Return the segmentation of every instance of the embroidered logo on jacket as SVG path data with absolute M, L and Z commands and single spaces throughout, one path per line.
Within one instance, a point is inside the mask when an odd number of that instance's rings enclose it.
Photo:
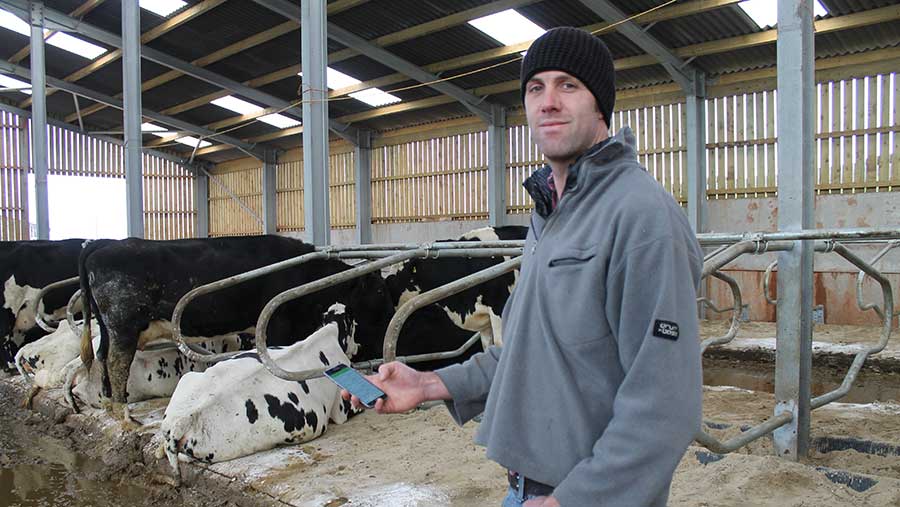
M 655 320 L 653 335 L 660 338 L 671 340 L 677 340 L 679 336 L 679 327 L 677 323 L 663 320 Z

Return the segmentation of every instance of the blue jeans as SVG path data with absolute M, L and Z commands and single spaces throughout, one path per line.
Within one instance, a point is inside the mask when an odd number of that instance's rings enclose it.
M 504 499 L 501 507 L 521 507 L 525 501 L 532 499 L 537 497 L 534 495 L 525 495 L 525 497 L 519 500 L 517 491 L 510 487 L 508 490 L 508 495 Z

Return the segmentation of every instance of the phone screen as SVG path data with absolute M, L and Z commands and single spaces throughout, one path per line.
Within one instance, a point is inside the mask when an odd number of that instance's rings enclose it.
M 386 397 L 386 394 L 366 379 L 358 371 L 343 364 L 339 364 L 325 371 L 325 375 L 339 386 L 358 398 L 365 406 L 370 408 L 374 406 L 375 401 L 379 398 Z

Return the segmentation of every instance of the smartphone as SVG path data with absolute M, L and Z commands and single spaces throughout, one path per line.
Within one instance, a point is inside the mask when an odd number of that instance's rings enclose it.
M 386 394 L 381 390 L 363 377 L 360 372 L 344 364 L 337 364 L 323 373 L 327 377 L 340 387 L 347 390 L 351 394 L 359 399 L 363 405 L 369 408 L 373 408 L 377 399 L 382 398 L 386 398 Z

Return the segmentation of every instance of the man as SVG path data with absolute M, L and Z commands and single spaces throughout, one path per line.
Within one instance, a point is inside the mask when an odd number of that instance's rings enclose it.
M 504 346 L 490 349 L 464 363 L 430 373 L 418 373 L 399 363 L 384 364 L 371 380 L 388 394 L 374 406 L 378 413 L 404 412 L 427 400 L 444 399 L 457 424 L 485 412 L 475 442 L 487 446 L 487 456 L 509 469 L 510 490 L 503 506 L 665 506 L 673 472 L 701 422 L 701 370 L 695 301 L 703 255 L 681 208 L 637 161 L 633 135 L 627 127 L 610 139 L 607 130 L 615 99 L 613 62 L 606 46 L 590 33 L 571 28 L 556 28 L 535 40 L 522 63 L 521 86 L 529 127 L 548 164 L 524 183 L 536 203 L 517 286 L 503 311 Z

